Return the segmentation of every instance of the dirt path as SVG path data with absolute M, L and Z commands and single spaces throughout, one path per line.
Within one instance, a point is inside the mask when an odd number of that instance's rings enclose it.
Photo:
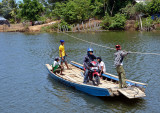
M 47 26 L 53 25 L 53 24 L 61 22 L 59 21 L 54 21 L 46 24 L 45 24 L 33 26 L 29 26 L 29 32 L 39 32 L 40 31 L 42 27 Z
M 49 26 L 55 24 L 55 23 L 59 23 L 61 21 L 52 21 L 52 22 L 40 25 L 30 26 L 27 28 L 28 27 L 22 24 L 23 23 L 17 24 L 11 24 L 9 28 L 7 25 L 0 25 L 0 32 L 23 32 L 27 31 L 32 32 L 40 32 L 41 28 L 45 26 Z

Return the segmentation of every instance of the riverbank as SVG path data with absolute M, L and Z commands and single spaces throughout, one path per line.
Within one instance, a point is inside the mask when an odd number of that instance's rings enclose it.
M 18 24 L 11 24 L 10 27 L 6 25 L 1 25 L 0 28 L 0 32 L 40 32 L 42 28 L 42 27 L 51 26 L 52 25 L 61 22 L 58 20 L 56 21 L 54 21 L 40 25 L 30 26 L 32 25 L 20 23 Z
M 65 30 L 62 28 L 61 27 L 59 31 L 58 25 L 60 22 L 60 20 L 55 20 L 57 21 L 54 21 L 40 25 L 35 25 L 33 26 L 29 25 L 25 25 L 21 23 L 19 24 L 11 24 L 9 28 L 7 25 L 1 25 L 0 28 L 0 32 L 32 32 L 30 33 L 35 32 L 61 32 Z M 103 21 L 101 20 L 90 20 L 85 23 L 79 24 L 73 26 L 72 30 L 66 32 L 78 32 L 95 31 L 110 31 L 108 30 L 103 30 L 100 26 L 101 22 Z M 127 20 L 126 22 L 124 31 L 139 31 L 139 29 L 136 24 L 136 20 Z M 160 31 L 160 24 L 156 24 L 155 23 L 154 28 L 152 31 Z M 111 31 L 113 31 L 112 29 Z

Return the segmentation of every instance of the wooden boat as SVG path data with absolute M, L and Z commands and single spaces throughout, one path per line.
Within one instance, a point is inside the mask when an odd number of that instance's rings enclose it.
M 83 83 L 83 78 L 82 73 L 84 72 L 83 67 L 83 65 L 73 61 L 71 61 L 71 62 L 69 65 L 71 69 L 72 70 L 67 70 L 66 68 L 63 72 L 64 75 L 59 75 L 61 74 L 51 72 L 51 65 L 47 64 L 46 63 L 47 70 L 48 70 L 51 77 L 56 80 L 62 82 L 62 83 L 81 91 L 94 96 L 116 96 L 123 95 L 130 99 L 137 98 L 145 97 L 145 89 L 147 84 L 133 81 L 129 80 L 126 80 L 126 83 L 131 86 L 127 88 L 118 88 L 118 77 L 114 75 L 107 73 L 105 73 L 102 75 L 103 77 L 104 78 L 99 81 L 102 83 L 97 86 L 95 86 L 90 82 L 86 84 Z

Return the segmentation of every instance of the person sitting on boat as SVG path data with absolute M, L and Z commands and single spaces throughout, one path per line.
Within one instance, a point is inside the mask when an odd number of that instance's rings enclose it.
M 66 59 L 67 53 L 66 55 L 64 44 L 64 40 L 60 40 L 61 45 L 59 47 L 59 55 L 61 59 L 61 64 L 63 67 L 63 62 L 64 62 L 68 70 L 69 69 L 70 69 L 68 66 Z
M 64 75 L 62 73 L 63 69 L 62 65 L 61 67 L 59 60 L 60 61 L 59 57 L 56 57 L 52 65 L 52 72 L 55 73 L 57 72 L 61 74 L 59 75 Z
M 87 52 L 87 56 L 85 56 L 84 60 L 84 64 L 85 72 L 84 79 L 83 83 L 87 84 L 88 80 L 88 74 L 91 64 L 91 62 L 95 60 L 96 58 L 95 54 L 94 56 L 93 53 L 93 49 L 92 48 L 88 48 Z
M 104 62 L 103 62 L 101 57 L 97 57 L 98 65 L 98 67 L 100 75 L 101 75 L 106 72 L 106 68 Z
M 116 68 L 117 74 L 118 72 L 119 82 L 119 88 L 126 88 L 127 86 L 126 82 L 126 78 L 125 71 L 123 67 L 123 60 L 125 56 L 129 54 L 129 52 L 123 51 L 121 50 L 121 46 L 119 45 L 114 46 L 116 47 L 117 52 L 113 54 L 115 54 L 115 59 L 114 64 Z

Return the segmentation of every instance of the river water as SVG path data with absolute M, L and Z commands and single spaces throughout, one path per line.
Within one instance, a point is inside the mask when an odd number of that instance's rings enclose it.
M 141 82 L 147 83 L 146 94 L 147 96 L 141 99 L 130 100 L 123 97 L 110 98 L 112 97 L 101 98 L 92 96 L 81 92 L 68 87 L 50 78 L 46 69 L 45 64 L 48 63 L 52 63 L 55 56 L 58 56 L 58 48 L 60 39 L 64 39 L 66 43 L 65 44 L 66 51 L 68 54 L 68 62 L 72 61 L 72 60 L 77 62 L 82 63 L 88 47 L 93 47 L 95 56 L 101 56 L 106 65 L 106 69 L 108 73 L 117 74 L 113 65 L 114 57 L 114 50 L 107 49 L 88 44 L 84 42 L 74 39 L 64 34 L 50 33 L 33 34 L 15 33 L 0 33 L 0 112 L 3 113 L 61 113 L 59 112 L 66 113 L 76 112 L 81 113 L 94 113 L 98 112 L 102 113 L 107 112 L 107 113 L 114 112 L 135 112 L 139 113 L 144 112 L 150 113 L 151 112 L 158 113 L 160 109 L 160 66 L 160 56 L 152 55 L 130 54 L 124 59 L 124 67 L 126 71 L 126 77 L 129 79 Z M 134 32 L 102 32 L 96 33 L 71 33 L 69 34 L 88 41 L 94 42 L 98 44 L 106 46 L 113 47 L 113 49 L 116 44 L 120 44 L 124 50 L 137 52 L 150 53 L 160 53 L 160 33 Z

